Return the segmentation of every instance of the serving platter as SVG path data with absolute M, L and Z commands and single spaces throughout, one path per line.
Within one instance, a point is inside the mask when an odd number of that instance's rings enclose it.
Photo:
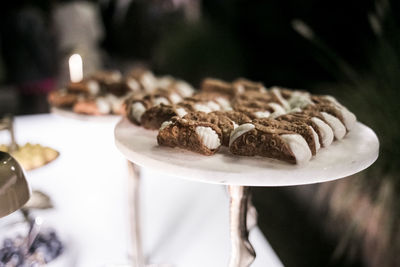
M 161 147 L 157 143 L 157 131 L 148 130 L 134 125 L 124 117 L 115 127 L 115 142 L 118 149 L 123 153 L 126 158 L 139 166 L 185 179 L 209 183 L 246 186 L 285 186 L 318 183 L 330 181 L 352 175 L 368 167 L 377 159 L 379 152 L 379 141 L 373 130 L 358 121 L 352 131 L 347 134 L 343 140 L 333 142 L 328 148 L 322 148 L 308 163 L 301 165 L 294 165 L 280 161 L 263 157 L 249 157 L 233 155 L 224 147 L 216 154 L 212 156 L 206 156 L 178 148 Z

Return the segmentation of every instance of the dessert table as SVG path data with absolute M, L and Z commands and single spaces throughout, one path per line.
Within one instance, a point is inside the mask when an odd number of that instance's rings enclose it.
M 59 158 L 45 166 L 27 173 L 27 178 L 33 189 L 37 189 L 49 194 L 55 207 L 54 209 L 33 212 L 44 219 L 44 224 L 56 229 L 64 239 L 67 247 L 66 254 L 68 260 L 57 263 L 53 266 L 121 266 L 130 262 L 131 242 L 130 238 L 128 190 L 129 174 L 125 157 L 118 151 L 114 144 L 114 127 L 119 120 L 118 116 L 109 120 L 81 120 L 53 114 L 15 117 L 15 131 L 16 139 L 19 144 L 30 142 L 52 147 L 60 152 Z M 198 183 L 165 175 L 148 168 L 142 168 L 140 203 L 143 247 L 144 255 L 148 263 L 167 263 L 177 267 L 192 266 L 226 266 L 229 260 L 230 250 L 229 225 L 229 197 L 224 187 L 205 183 Z M 283 266 L 279 259 L 259 229 L 255 227 L 250 232 L 250 240 L 258 256 L 251 266 Z M 8 137 L 6 133 L 0 131 L 0 143 L 8 143 Z M 1 223 L 14 219 L 20 215 L 15 213 L 10 217 L 2 218 Z

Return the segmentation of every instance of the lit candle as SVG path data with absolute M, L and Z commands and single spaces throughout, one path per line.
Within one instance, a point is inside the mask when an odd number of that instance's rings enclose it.
M 76 83 L 82 81 L 83 77 L 83 65 L 81 56 L 78 54 L 73 54 L 69 59 L 69 66 L 70 76 L 71 82 Z

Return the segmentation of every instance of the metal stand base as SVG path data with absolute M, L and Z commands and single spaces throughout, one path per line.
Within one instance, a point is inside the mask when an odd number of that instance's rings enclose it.
M 128 167 L 130 176 L 128 185 L 129 187 L 129 208 L 131 235 L 132 249 L 131 254 L 132 252 L 131 258 L 132 257 L 130 265 L 132 267 L 171 267 L 174 265 L 166 264 L 147 264 L 143 253 L 141 233 L 140 214 L 140 167 L 133 163 L 128 160 Z
M 229 184 L 228 189 L 230 197 L 230 226 L 231 248 L 231 256 L 230 258 L 229 267 L 249 267 L 255 259 L 256 255 L 254 249 L 248 239 L 249 231 L 252 228 L 256 225 L 256 215 L 253 215 L 255 210 L 250 201 L 250 188 L 242 186 L 230 185 Z M 250 209 L 253 213 L 248 214 L 249 205 L 253 208 Z M 247 219 L 247 215 L 252 219 Z
M 128 185 L 129 187 L 129 197 L 130 215 L 131 231 L 132 253 L 132 267 L 145 267 L 145 264 L 141 240 L 140 214 L 140 170 L 138 166 L 129 161 L 128 162 L 128 167 L 130 176 Z
M 228 190 L 230 197 L 230 226 L 231 248 L 231 255 L 229 265 L 229 267 L 249 267 L 255 259 L 256 255 L 254 249 L 248 239 L 249 233 L 250 230 L 257 225 L 257 213 L 251 202 L 250 189 L 249 187 L 229 185 Z M 146 267 L 141 240 L 140 213 L 140 168 L 132 162 L 128 161 L 128 165 L 130 174 L 129 183 L 129 196 L 131 232 L 132 250 L 132 267 Z

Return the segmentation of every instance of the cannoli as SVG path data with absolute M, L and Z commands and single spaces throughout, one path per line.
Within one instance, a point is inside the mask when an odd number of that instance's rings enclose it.
M 158 88 L 158 80 L 154 74 L 150 71 L 144 68 L 138 68 L 140 67 L 136 68 L 135 68 L 129 72 L 126 76 L 127 78 L 125 79 L 133 79 L 137 81 L 139 83 L 142 90 L 147 93 L 150 93 L 154 91 Z
M 202 81 L 201 86 L 201 91 L 206 92 L 210 92 L 228 95 L 229 96 L 233 96 L 235 93 L 235 88 L 232 84 L 222 80 L 211 78 L 207 78 Z
M 199 101 L 195 99 L 191 98 L 185 98 L 185 100 L 179 103 L 182 106 L 186 107 L 188 110 L 193 111 L 201 111 L 206 113 L 210 113 L 210 112 L 222 110 L 222 108 L 217 102 L 212 100 L 206 101 Z
M 121 96 L 127 93 L 127 87 L 125 87 L 123 83 L 122 74 L 118 71 L 99 71 L 90 76 L 91 79 L 97 81 L 100 87 L 100 91 L 103 93 L 111 93 L 118 96 Z
M 236 93 L 241 94 L 253 91 L 253 92 L 257 92 L 264 93 L 267 91 L 265 87 L 262 83 L 258 82 L 254 82 L 244 78 L 239 78 L 232 82 L 235 89 Z
M 90 78 L 88 78 L 76 83 L 72 82 L 67 85 L 67 90 L 73 93 L 80 93 L 93 96 L 98 95 L 101 91 L 100 85 L 97 80 Z
M 229 140 L 231 132 L 235 129 L 238 125 L 228 117 L 224 115 L 221 113 L 216 113 L 212 112 L 207 114 L 208 113 L 200 112 L 193 112 L 189 113 L 183 117 L 185 119 L 197 121 L 208 122 L 213 124 L 217 126 L 221 129 L 222 135 L 222 145 L 224 146 L 228 146 L 229 144 Z
M 78 100 L 79 96 L 78 94 L 70 93 L 68 91 L 64 90 L 57 90 L 49 93 L 48 98 L 49 103 L 53 106 L 55 107 L 66 108 L 72 107 L 76 102 Z
M 332 143 L 334 136 L 332 129 L 327 123 L 318 116 L 313 116 L 307 115 L 303 113 L 290 113 L 292 114 L 288 114 L 280 116 L 276 118 L 279 122 L 281 120 L 290 122 L 291 123 L 302 122 L 312 127 L 317 136 L 317 138 L 314 133 L 314 136 L 316 140 L 318 138 L 321 147 L 326 147 L 330 145 Z
M 270 118 L 268 117 L 274 118 L 287 113 L 286 112 L 285 109 L 280 105 L 274 102 L 267 103 L 263 103 L 259 101 L 254 101 L 250 102 L 244 103 L 243 104 L 242 106 L 237 106 L 239 105 L 234 106 L 234 110 L 245 113 L 248 116 L 253 119 L 258 118 Z
M 321 111 L 325 109 L 318 110 L 321 108 L 321 105 L 317 105 L 313 106 L 306 106 L 308 107 L 301 112 L 307 115 L 320 118 L 322 120 L 330 126 L 333 132 L 334 136 L 337 140 L 341 140 L 346 134 L 346 129 L 344 125 L 341 121 L 340 119 L 329 113 L 323 111 Z
M 158 144 L 163 146 L 178 147 L 206 155 L 212 155 L 216 153 L 221 145 L 222 134 L 220 129 L 215 125 L 211 123 L 191 120 L 175 117 L 168 121 L 164 122 L 161 126 L 157 138 Z
M 182 97 L 189 97 L 193 95 L 195 91 L 195 89 L 188 83 L 184 81 L 180 80 L 177 80 L 171 84 L 168 88 L 168 89 L 172 89 L 177 91 Z
M 255 156 L 257 155 L 281 160 L 295 164 L 303 164 L 311 159 L 312 155 L 310 148 L 304 138 L 300 135 L 294 132 L 277 128 L 264 126 L 256 123 L 247 123 L 241 125 L 234 130 L 231 135 L 229 147 L 230 150 L 233 154 L 247 156 Z
M 76 102 L 73 107 L 73 111 L 76 113 L 82 114 L 93 115 L 97 116 L 107 114 L 111 111 L 108 105 L 103 105 L 104 103 L 103 101 L 89 100 L 81 100 L 77 102 Z
M 294 122 L 290 122 L 282 120 L 279 121 L 274 119 L 268 118 L 263 118 L 261 119 L 257 119 L 253 120 L 253 123 L 257 123 L 268 127 L 272 127 L 285 130 L 291 131 L 301 135 L 306 141 L 313 155 L 320 149 L 320 145 L 318 136 L 315 132 L 312 127 L 303 122 L 299 121 Z
M 251 122 L 251 120 L 248 116 L 241 112 L 233 111 L 214 111 L 216 112 L 212 112 L 212 114 L 220 115 L 221 114 L 228 117 L 230 119 L 238 125 L 240 125 L 246 123 Z
M 180 95 L 175 92 L 169 90 L 163 89 L 159 89 L 154 92 L 146 94 L 143 96 L 139 96 L 133 95 L 130 99 L 126 101 L 126 113 L 129 120 L 138 125 L 142 124 L 141 123 L 141 118 L 144 113 L 149 109 L 162 104 L 168 106 L 180 101 L 182 99 Z M 153 123 L 149 123 L 148 127 L 152 127 Z M 152 114 L 154 111 L 158 112 L 160 111 L 152 110 Z M 186 111 L 182 110 L 181 114 Z
M 108 94 L 104 96 L 91 99 L 83 99 L 76 102 L 73 107 L 73 111 L 77 113 L 91 115 L 99 115 L 116 114 L 120 115 L 124 114 L 123 104 L 125 99 L 119 98 L 112 94 Z
M 142 116 L 146 111 L 148 109 L 152 107 L 153 106 L 150 100 L 148 99 L 132 97 L 125 102 L 126 115 L 129 120 L 133 123 L 137 125 L 140 125 Z
M 286 88 L 283 88 L 274 86 L 270 89 L 269 93 L 271 94 L 274 99 L 274 101 L 276 101 L 284 107 L 287 112 L 289 112 L 295 110 L 300 110 L 304 108 L 309 105 L 313 105 L 314 104 L 311 98 L 311 94 L 305 91 L 299 90 L 290 90 Z
M 176 116 L 181 117 L 185 116 L 188 112 L 185 108 L 179 105 L 171 105 L 159 104 L 161 105 L 154 106 L 146 110 L 141 117 L 141 118 L 140 122 L 143 127 L 149 129 L 159 129 L 164 121 L 170 120 L 172 117 Z
M 325 107 L 323 111 L 330 113 L 340 119 L 341 121 L 345 126 L 348 131 L 349 131 L 354 127 L 356 120 L 356 116 L 351 112 L 344 106 L 337 101 L 334 97 L 330 96 L 312 96 L 312 101 L 317 104 L 320 105 L 324 105 L 324 108 Z M 336 108 L 333 112 L 331 107 L 332 107 Z M 330 107 L 329 110 L 326 106 L 326 105 Z

